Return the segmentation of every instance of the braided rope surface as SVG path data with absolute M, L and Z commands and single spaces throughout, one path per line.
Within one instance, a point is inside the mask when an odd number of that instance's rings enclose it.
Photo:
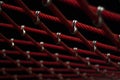
M 112 9 L 109 9 L 110 6 L 106 3 L 101 1 L 92 2 L 92 0 L 34 0 L 14 0 L 8 1 L 10 0 L 0 1 L 0 80 L 27 80 L 25 79 L 32 80 L 102 80 L 119 80 L 120 78 L 120 38 L 120 28 L 119 30 L 120 22 L 120 14 L 119 10 L 120 6 L 118 6 L 120 3 L 116 1 L 110 2 L 116 7 Z M 99 3 L 100 6 L 104 3 L 103 7 L 96 5 Z

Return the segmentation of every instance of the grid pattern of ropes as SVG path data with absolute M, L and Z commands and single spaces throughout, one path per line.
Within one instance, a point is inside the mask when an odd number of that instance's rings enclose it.
M 31 3 L 36 8 L 29 6 L 29 0 L 27 4 L 24 0 L 13 0 L 13 4 L 9 4 L 6 2 L 0 1 L 0 80 L 27 80 L 25 79 L 32 80 L 100 80 L 98 79 L 107 80 L 119 80 L 120 78 L 120 50 L 120 35 L 117 33 L 113 33 L 107 25 L 103 19 L 107 19 L 113 22 L 120 23 L 120 15 L 116 13 L 111 12 L 105 9 L 101 6 L 96 7 L 92 6 L 85 0 L 38 0 L 39 6 L 35 6 L 38 4 Z M 65 13 L 61 10 L 60 6 L 56 6 L 57 2 L 61 5 L 67 4 L 76 9 L 75 15 L 72 15 L 72 12 L 66 14 L 70 14 L 79 20 L 69 20 Z M 78 18 L 83 16 L 86 20 L 90 21 L 87 23 Z

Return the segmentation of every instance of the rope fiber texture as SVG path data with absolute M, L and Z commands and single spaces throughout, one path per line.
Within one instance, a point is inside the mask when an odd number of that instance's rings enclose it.
M 102 80 L 119 80 L 120 78 L 120 39 L 120 31 L 119 27 L 120 17 L 118 10 L 114 11 L 105 9 L 110 7 L 106 3 L 106 8 L 100 13 L 99 8 L 95 7 L 96 3 L 95 1 L 93 5 L 92 0 L 35 0 L 37 1 L 29 0 L 30 1 L 22 0 L 14 0 L 12 1 L 6 0 L 0 2 L 0 80 L 22 80 L 26 79 L 33 80 Z M 113 3 L 110 4 L 114 4 L 118 5 L 117 1 Z M 118 6 L 114 7 L 117 8 Z

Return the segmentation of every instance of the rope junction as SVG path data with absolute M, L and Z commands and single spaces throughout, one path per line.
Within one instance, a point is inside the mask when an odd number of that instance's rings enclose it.
M 1 43 L 0 50 L 0 80 L 8 80 L 12 79 L 17 80 L 27 79 L 34 80 L 87 80 L 97 80 L 102 79 L 115 80 L 120 80 L 120 59 L 119 55 L 120 51 L 120 34 L 112 32 L 109 26 L 105 23 L 104 19 L 107 19 L 113 22 L 115 21 L 116 23 L 120 22 L 120 16 L 118 13 L 114 13 L 107 10 L 100 6 L 96 7 L 92 6 L 85 0 L 60 0 L 56 1 L 52 0 L 43 0 L 39 1 L 40 4 L 38 8 L 34 9 L 29 8 L 25 0 L 16 0 L 14 5 L 6 2 L 0 1 L 0 45 Z M 81 11 L 85 13 L 84 15 L 90 18 L 91 22 L 95 22 L 96 26 L 85 24 L 78 20 L 74 19 L 73 20 L 67 19 L 67 16 L 60 10 L 58 5 L 57 7 L 57 2 L 63 4 L 67 4 L 73 7 L 73 8 L 77 8 L 77 11 Z M 38 11 L 40 7 L 41 11 Z M 43 12 L 42 9 L 46 9 Z M 19 14 L 20 16 L 16 15 Z M 34 6 L 36 5 L 31 5 Z M 85 30 L 85 35 L 84 33 Z

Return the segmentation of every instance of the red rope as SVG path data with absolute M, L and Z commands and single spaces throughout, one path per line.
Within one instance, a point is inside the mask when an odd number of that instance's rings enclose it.
M 26 53 L 19 48 L 20 47 L 14 46 L 15 49 L 21 53 L 26 57 L 26 59 L 29 59 L 31 61 L 36 65 L 40 67 L 41 67 L 41 64 L 37 62 L 34 58 L 30 57 L 28 58 L 28 54 L 27 56 Z M 1 34 L 0 33 L 0 37 L 4 39 L 4 41 L 5 39 L 7 43 L 8 41 L 8 44 L 12 44 L 11 43 L 6 37 Z M 51 56 L 51 53 L 49 51 L 45 50 L 46 53 Z M 46 70 L 50 73 L 52 72 L 47 68 L 45 67 L 44 66 L 45 70 Z M 54 74 L 52 75 L 55 77 L 58 75 Z M 34 74 L 33 74 L 34 76 L 36 75 Z M 52 57 L 54 58 L 53 55 Z M 15 61 L 14 60 L 14 62 L 15 62 Z
M 62 68 L 58 68 L 53 70 L 56 72 L 63 73 L 71 72 L 69 70 L 69 69 Z M 12 69 L 6 68 L 5 71 L 8 72 L 21 72 L 21 69 L 19 68 L 10 68 Z M 95 72 L 95 71 L 87 69 L 79 69 L 79 71 L 85 73 L 83 72 L 89 72 L 89 74 L 88 75 L 96 73 Z M 44 71 L 46 71 L 42 69 L 44 68 L 32 68 L 33 73 L 34 72 Z M 111 71 L 108 71 L 109 74 L 111 74 Z M 118 74 L 120 74 L 119 72 L 115 72 Z M 0 70 L 1 73 L 3 71 L 1 70 Z M 26 69 L 27 69 L 27 68 L 26 67 Z M 87 70 L 88 70 L 89 71 L 87 71 Z
M 56 36 L 53 34 L 52 31 L 51 31 L 46 27 L 46 25 L 39 21 L 37 23 L 37 25 L 43 29 L 49 34 L 49 36 L 51 36 L 55 40 L 56 43 L 56 40 L 57 39 Z M 27 6 L 25 6 L 25 4 L 21 0 L 17 0 L 17 2 L 23 9 L 27 11 L 29 10 L 30 13 L 27 14 L 32 18 L 32 16 L 35 16 L 35 15 L 33 15 L 31 16 L 30 14 L 32 13 L 30 11 L 28 8 L 26 8 Z M 75 53 L 64 42 L 61 41 L 60 43 L 68 52 L 71 53 L 72 55 L 75 55 Z M 83 57 L 77 56 L 81 61 L 85 63 L 88 63 L 85 61 L 85 59 L 82 58 Z M 74 72 L 74 69 L 71 70 Z M 82 76 L 81 74 L 80 76 Z M 24 6 L 25 6 L 25 7 Z M 34 19 L 33 19 L 34 20 Z M 63 65 L 64 65 L 64 64 Z
M 61 73 L 70 72 L 69 69 L 63 68 L 54 68 L 54 71 L 57 72 Z M 5 71 L 8 72 L 21 72 L 21 69 L 19 68 L 10 68 L 12 69 L 8 68 L 5 68 Z M 96 73 L 96 71 L 88 69 L 79 69 L 80 72 L 85 73 L 83 72 L 88 72 L 90 74 Z M 42 69 L 44 68 L 32 68 L 33 73 L 34 72 L 44 71 L 46 71 Z M 120 72 L 115 72 L 118 74 L 120 74 Z M 111 71 L 108 71 L 108 73 L 111 73 Z M 1 73 L 3 71 L 1 70 L 0 70 Z M 28 69 L 27 67 L 26 70 Z
M 79 77 L 76 79 L 81 80 L 84 79 L 84 78 L 88 80 L 93 80 L 93 79 L 89 77 L 93 77 L 92 76 L 100 77 L 104 76 L 108 78 L 117 77 L 119 77 L 119 72 L 116 71 L 119 70 L 119 65 L 115 63 L 115 62 L 120 60 L 119 56 L 112 55 L 111 54 L 109 58 L 110 60 L 110 64 L 106 64 L 106 61 L 108 61 L 108 59 L 106 56 L 106 54 L 101 53 L 98 49 L 94 52 L 89 51 L 85 50 L 79 49 L 76 51 L 75 51 L 64 43 L 65 42 L 60 41 L 60 46 L 58 46 L 51 44 L 45 43 L 45 44 L 41 46 L 41 44 L 36 41 L 36 40 L 26 33 L 26 31 L 52 37 L 55 42 L 57 43 L 58 41 L 58 36 L 50 30 L 49 29 L 45 24 L 40 21 L 36 22 L 37 17 L 40 17 L 41 18 L 47 20 L 53 21 L 59 23 L 67 25 L 65 26 L 71 31 L 69 32 L 73 32 L 72 21 L 66 19 L 64 15 L 58 10 L 56 6 L 52 3 L 49 6 L 50 10 L 58 17 L 51 16 L 43 13 L 41 13 L 37 16 L 36 15 L 35 11 L 31 11 L 21 0 L 16 0 L 16 1 L 22 8 L 10 5 L 4 3 L 1 5 L 4 10 L 4 8 L 7 9 L 14 10 L 19 12 L 28 14 L 32 19 L 38 26 L 38 27 L 43 29 L 44 30 L 39 30 L 34 28 L 30 28 L 25 26 L 25 28 L 21 30 L 20 26 L 19 26 L 3 11 L 0 12 L 1 15 L 11 23 L 12 24 L 0 23 L 0 25 L 1 27 L 6 28 L 17 29 L 23 36 L 29 40 L 30 41 L 20 40 L 10 40 L 3 35 L 1 33 L 0 36 L 1 37 L 0 42 L 3 43 L 3 42 L 7 43 L 14 48 L 13 49 L 17 50 L 18 51 L 7 50 L 6 49 L 4 58 L 8 60 L 0 60 L 0 64 L 11 64 L 9 65 L 13 64 L 17 66 L 18 64 L 15 60 L 8 56 L 7 57 L 7 54 L 14 55 L 14 56 L 17 55 L 17 56 L 22 54 L 27 60 L 20 60 L 20 64 L 25 65 L 35 65 L 42 68 L 37 68 L 33 67 L 31 71 L 32 71 L 32 74 L 30 72 L 29 68 L 23 67 L 25 66 L 20 66 L 20 68 L 10 69 L 6 68 L 4 69 L 8 72 L 4 75 L 7 77 L 0 76 L 0 79 L 9 79 L 7 78 L 15 79 L 16 76 L 8 73 L 10 71 L 12 72 L 20 69 L 25 70 L 25 72 L 29 73 L 32 75 L 17 75 L 18 80 L 19 79 L 26 78 L 40 78 L 40 76 L 34 72 L 37 71 L 43 71 L 40 69 L 45 69 L 43 70 L 51 74 L 43 74 L 41 75 L 45 78 L 55 78 L 59 79 L 68 77 L 74 80 L 77 80 L 73 77 Z M 99 34 L 103 36 L 107 36 L 105 32 L 110 33 L 109 36 L 114 36 L 113 41 L 116 41 L 115 45 L 116 44 L 118 44 L 118 47 L 120 47 L 116 40 L 118 37 L 118 35 L 117 34 L 113 34 L 106 26 L 106 24 L 104 24 L 103 30 L 99 29 L 77 22 L 76 26 L 79 28 L 89 31 Z M 78 37 L 74 37 L 62 34 L 59 36 L 61 41 L 61 39 L 68 40 L 79 43 L 85 44 L 90 50 L 94 50 L 93 49 L 92 41 L 88 40 L 78 31 L 74 34 Z M 20 44 L 28 46 L 30 45 L 35 46 L 41 51 L 42 48 L 43 52 L 30 52 L 29 55 L 16 45 L 16 44 Z M 74 56 L 61 55 L 63 54 L 61 54 L 56 57 L 53 53 L 49 52 L 46 48 L 62 50 L 62 51 L 66 51 L 72 54 Z M 111 50 L 116 52 L 120 52 L 116 47 L 98 42 L 97 41 L 96 46 L 103 49 Z M 94 56 L 99 56 L 104 60 L 98 59 L 89 58 L 90 65 L 89 67 L 88 62 L 85 58 L 78 55 L 77 57 L 76 54 L 76 53 Z M 33 56 L 38 57 L 49 57 L 54 61 L 44 61 L 41 63 L 42 62 L 36 60 Z M 45 66 L 62 66 L 65 68 L 57 69 L 59 68 L 54 68 L 54 73 L 47 67 Z M 72 67 L 86 68 L 88 69 L 79 69 L 80 72 L 83 71 L 82 73 L 77 74 L 77 71 Z M 90 15 L 91 19 L 92 17 L 91 16 L 95 16 L 94 18 L 97 19 L 96 15 L 94 15 L 89 7 L 87 3 L 88 10 L 91 12 Z M 68 63 L 63 61 L 63 59 L 74 61 Z M 120 18 L 116 18 L 117 14 L 115 14 L 115 16 L 111 18 L 113 19 L 114 17 L 117 21 Z M 100 64 L 99 68 L 97 68 L 95 67 L 97 66 L 92 64 L 97 64 L 95 63 Z M 61 76 L 56 74 L 59 72 L 62 72 Z M 97 72 L 101 74 L 96 74 L 96 70 L 99 70 L 97 69 L 101 69 Z M 0 54 L 3 54 L 3 51 L 0 50 Z M 102 12 L 104 16 L 107 13 L 103 12 Z M 110 71 L 104 72 L 105 69 Z M 110 15 L 115 13 L 109 13 L 109 15 Z M 64 72 L 66 72 L 69 74 L 64 74 Z M 42 64 L 45 67 L 41 67 Z M 84 75 L 84 72 L 87 72 L 85 74 L 87 75 Z M 110 66 L 111 63 L 112 67 L 108 67 Z M 80 61 L 80 63 L 78 63 L 76 62 Z M 77 3 L 78 7 L 80 6 Z M 69 2 L 65 1 L 69 4 Z M 110 73 L 114 73 L 114 75 L 112 74 Z M 89 73 L 94 72 L 91 74 Z M 111 61 L 111 60 L 113 60 L 115 61 Z M 70 74 L 68 73 L 71 72 Z M 81 62 L 82 60 L 82 64 Z
M 61 73 L 70 72 L 69 69 L 63 68 L 54 68 L 54 71 L 57 72 Z M 22 72 L 20 68 L 10 68 L 12 69 L 6 68 L 5 71 L 8 72 Z M 86 69 L 79 69 L 79 71 L 83 73 L 84 72 L 95 73 L 95 71 L 94 70 Z M 35 72 L 44 71 L 43 68 L 32 68 L 32 71 Z M 1 70 L 0 70 L 1 73 L 3 71 Z M 27 67 L 26 69 L 28 69 Z M 109 70 L 109 72 L 110 72 L 110 71 Z
M 89 7 L 87 1 L 83 0 L 77 0 L 77 2 L 81 5 L 84 12 L 93 20 L 97 23 L 98 23 L 98 17 Z M 119 40 L 115 38 L 112 32 L 106 24 L 102 21 L 101 27 L 102 29 L 110 40 L 119 48 L 120 48 L 120 44 Z
M 46 66 L 51 66 L 49 65 L 55 66 L 59 66 L 61 65 L 57 62 L 53 61 L 43 61 L 43 63 L 42 64 Z M 86 65 L 81 63 L 78 63 L 70 62 L 70 66 L 72 67 L 85 68 L 86 68 Z M 22 60 L 20 60 L 20 64 L 23 65 L 34 65 L 34 63 L 30 61 Z M 116 71 L 118 70 L 112 67 L 104 66 L 105 65 L 99 67 L 101 70 L 106 69 L 112 71 Z M 12 65 L 14 63 L 11 63 L 7 60 L 0 60 L 0 63 L 3 64 L 8 64 Z M 37 61 L 38 64 L 40 64 L 40 61 Z M 92 70 L 93 70 L 93 69 L 92 68 Z M 95 71 L 95 70 L 94 69 L 94 71 Z
M 69 60 L 72 61 L 70 60 L 74 61 L 78 61 L 80 60 L 76 58 L 71 56 L 62 55 L 58 55 L 58 58 L 63 59 Z M 33 55 L 37 57 L 37 56 L 41 57 L 47 57 L 48 56 L 45 52 L 44 54 L 39 52 L 39 54 L 36 52 L 30 52 L 30 55 L 34 56 Z M 98 64 L 102 64 L 105 65 L 106 63 L 106 62 L 102 60 L 94 59 L 93 60 L 91 57 L 90 62 L 96 64 L 94 63 Z M 6 51 L 6 53 L 12 54 L 16 55 L 14 54 L 20 54 L 18 52 L 12 51 Z M 0 51 L 1 55 L 2 53 L 2 51 Z M 55 55 L 53 54 L 52 54 L 53 56 Z M 39 55 L 37 55 L 37 54 L 38 54 Z
M 70 29 L 70 32 L 72 30 L 72 26 L 67 20 L 64 16 L 56 7 L 53 3 L 51 3 L 48 8 L 57 16 L 58 16 L 61 21 L 65 24 L 68 29 Z M 76 33 L 76 37 L 77 35 L 84 43 L 88 48 L 93 49 L 93 47 L 81 33 L 77 31 Z M 96 53 L 97 54 L 102 58 L 105 60 L 106 60 L 106 58 L 98 49 L 95 51 Z M 115 67 L 119 69 L 119 67 L 116 63 L 112 62 L 110 63 Z
M 76 74 L 65 74 L 61 76 L 68 78 L 69 80 L 69 77 L 76 77 L 74 78 L 70 78 L 72 80 L 84 80 L 81 78 L 75 78 L 77 77 Z M 37 77 L 33 77 L 35 76 L 28 74 L 30 75 L 19 75 L 17 76 L 19 80 L 20 79 L 32 79 Z M 51 78 L 49 79 L 53 78 L 51 79 L 55 80 L 57 79 L 53 77 L 55 76 L 48 74 L 44 74 L 42 75 L 43 79 L 46 79 L 44 80 Z M 0 79 L 14 79 L 14 76 L 10 76 L 6 75 L 8 76 L 0 76 Z M 92 76 L 101 77 L 101 75 L 99 74 L 91 74 L 88 76 Z M 119 74 L 118 73 L 118 75 L 119 75 Z M 109 77 L 108 76 L 108 78 L 109 78 Z
M 53 33 L 43 24 L 44 23 L 39 22 L 38 21 L 38 25 L 41 26 L 42 26 L 43 29 L 47 31 L 45 32 L 48 32 L 50 36 L 54 39 L 55 39 L 55 36 L 51 34 Z M 65 48 L 67 48 L 65 49 L 69 51 L 68 52 L 72 53 L 74 56 L 74 52 L 68 48 L 69 47 L 62 42 L 60 42 L 61 45 Z M 17 0 L 18 2 L 18 4 L 20 4 L 22 8 L 26 10 L 27 12 L 27 10 L 28 9 L 23 6 L 24 5 L 21 0 Z M 82 57 L 78 56 L 78 57 L 82 62 L 86 63 L 86 62 Z M 29 15 L 29 14 L 28 13 L 28 15 Z
M 41 22 L 38 22 L 37 25 L 46 31 L 49 35 L 50 36 L 53 38 L 56 43 L 57 39 L 56 41 L 57 38 L 56 35 L 53 34 L 51 30 L 49 30 L 45 24 Z M 61 45 L 70 53 L 73 55 L 75 55 L 74 51 L 69 48 L 65 43 L 61 41 L 60 44 Z M 24 7 L 25 6 L 22 6 L 26 4 L 23 4 L 21 0 L 17 0 L 17 2 L 26 12 L 28 8 Z M 83 61 L 85 60 L 79 57 L 80 61 L 81 59 L 85 64 L 86 62 L 87 61 Z M 27 14 L 31 17 L 29 14 L 31 13 Z M 31 16 L 36 16 L 34 15 L 33 15 Z M 30 13 L 30 10 L 29 11 Z
M 26 72 L 29 73 L 28 69 L 26 69 L 24 66 L 21 65 L 19 66 L 19 64 L 17 63 L 17 61 L 14 60 L 15 60 L 8 56 L 5 53 L 3 54 L 3 51 L 1 51 L 3 55 L 4 58 L 8 60 L 7 62 L 8 62 L 8 64 L 11 63 L 15 64 L 16 66 L 19 67 L 20 70 L 22 70 Z M 2 69 L 1 72 L 3 72 L 3 74 L 5 74 L 5 75 L 11 75 L 6 72 L 6 69 L 4 68 L 4 73 Z M 31 75 L 36 76 L 36 74 L 34 73 Z M 1 62 L 4 63 L 4 61 L 0 61 L 0 64 Z M 4 54 L 5 54 L 5 55 Z
M 79 22 L 77 22 L 76 27 L 89 31 L 93 33 L 96 33 L 100 35 L 105 36 L 105 32 L 100 29 L 90 26 L 87 25 Z M 40 13 L 39 16 L 41 18 L 47 20 L 53 21 L 58 23 L 62 23 L 63 24 L 57 17 L 52 16 L 42 13 Z M 17 12 L 25 13 L 25 12 L 22 8 L 15 6 L 3 3 L 5 4 L 2 5 L 3 9 L 6 8 L 12 10 L 19 11 Z M 115 37 L 118 38 L 118 36 L 119 35 L 115 34 Z M 68 20 L 70 24 L 71 23 L 72 25 L 72 21 Z M 35 11 L 32 11 L 32 13 L 35 13 Z
M 105 9 L 102 13 L 103 17 L 104 17 L 109 20 L 114 21 L 120 22 L 120 15 L 116 13 L 106 10 Z M 58 1 L 63 3 L 66 4 L 67 4 L 76 8 L 82 9 L 82 6 L 79 4 L 78 3 L 76 0 L 58 0 Z M 97 7 L 95 7 L 91 5 L 89 5 L 89 7 L 93 12 L 97 12 Z
M 53 49 L 64 50 L 65 52 L 65 50 L 62 46 L 58 46 L 51 44 L 46 43 L 45 42 L 44 47 Z M 28 41 L 20 40 L 16 40 L 16 39 L 13 41 L 17 44 L 28 45 L 29 46 L 30 45 L 34 45 L 32 42 Z M 76 51 L 80 54 L 83 54 L 95 56 L 99 56 L 94 53 L 86 50 L 78 49 L 78 51 Z M 119 61 L 120 59 L 118 56 L 115 56 L 111 54 L 110 58 L 113 60 L 115 60 Z M 0 42 L 6 42 L 2 39 L 0 39 Z M 39 42 L 36 43 L 39 44 Z M 72 51 L 72 48 L 71 49 Z
M 66 18 L 61 14 L 63 13 L 60 13 L 58 9 L 52 4 L 50 4 L 52 5 L 48 7 L 55 13 L 53 14 L 55 14 L 60 17 L 59 18 L 65 25 L 66 23 L 66 25 L 71 27 L 71 25 L 67 22 Z M 55 35 L 52 35 L 52 32 L 41 22 L 37 22 L 37 23 L 40 27 L 41 25 L 43 29 L 47 31 L 52 38 L 55 39 Z M 89 42 L 83 37 L 85 36 L 82 36 L 78 31 L 77 34 L 87 46 L 91 49 L 92 47 L 90 43 L 89 45 Z M 30 10 L 27 8 L 23 6 L 25 6 L 24 3 L 23 4 L 21 0 L 17 0 L 17 2 L 24 10 L 28 11 L 29 10 L 29 12 L 31 11 Z M 74 52 L 73 52 L 69 49 L 67 45 L 66 45 L 62 42 L 60 42 L 61 45 L 69 51 L 69 52 L 74 54 Z M 102 58 L 106 60 L 106 57 L 102 55 L 100 51 L 96 50 L 96 51 Z M 82 57 L 78 56 L 78 57 L 82 62 L 86 63 Z M 110 63 L 117 68 L 118 68 L 117 64 L 116 64 L 113 62 Z M 94 66 L 91 66 L 91 68 L 95 69 Z M 70 28 L 70 31 L 72 31 L 72 28 Z M 27 14 L 30 16 L 30 13 L 29 13 Z M 34 15 L 33 14 L 33 16 L 34 16 Z M 32 17 L 32 16 L 31 15 L 31 17 Z
M 11 23 L 13 24 L 13 26 L 21 32 L 19 27 L 18 26 L 6 13 L 2 11 L 1 14 L 3 16 Z M 38 45 L 34 39 L 27 34 L 25 32 L 24 36 L 29 40 L 31 40 L 31 41 L 34 45 L 38 47 L 38 49 L 41 49 L 40 45 Z M 46 49 L 44 50 L 52 59 L 57 60 L 54 58 L 56 57 L 51 54 L 53 53 L 51 53 L 47 50 Z M 59 63 L 65 66 L 66 67 L 68 66 L 63 62 L 64 61 L 59 60 Z M 42 27 L 47 30 L 48 30 L 49 33 L 53 35 L 51 36 L 54 36 L 50 30 L 46 27 Z M 7 43 L 8 42 L 10 41 L 1 34 L 0 36 L 4 39 L 6 39 Z M 24 52 L 20 49 L 21 48 L 16 47 L 14 48 L 16 49 L 22 53 Z M 30 58 L 33 62 L 39 66 L 41 65 L 37 64 L 35 59 L 31 58 Z M 63 43 L 62 43 L 65 47 L 66 49 L 71 50 Z M 70 68 L 70 70 L 76 73 L 76 71 L 74 69 Z M 79 74 L 78 77 L 82 76 L 81 77 L 83 76 L 83 78 L 84 76 L 80 74 Z M 46 25 L 42 24 L 40 25 L 44 26 Z M 54 76 L 57 76 L 55 73 Z M 83 59 L 83 61 L 84 61 L 84 60 Z M 48 71 L 49 71 L 49 70 L 48 69 Z
M 116 52 L 120 52 L 116 47 L 105 44 L 98 42 L 97 41 L 96 46 L 99 48 L 106 49 L 107 50 L 111 50 Z M 49 35 L 45 32 L 46 31 L 35 29 L 36 28 L 31 28 L 26 26 L 24 29 L 29 32 L 40 34 L 47 36 Z M 79 38 L 70 36 L 63 34 L 60 35 L 61 39 L 69 40 L 74 42 L 83 43 Z M 1 23 L 0 24 L 1 27 L 10 28 L 14 29 L 14 28 L 11 24 Z M 92 41 L 88 41 L 91 43 L 92 43 Z M 19 25 L 19 27 L 20 27 L 20 26 Z M 55 33 L 54 32 L 54 34 L 55 34 Z

